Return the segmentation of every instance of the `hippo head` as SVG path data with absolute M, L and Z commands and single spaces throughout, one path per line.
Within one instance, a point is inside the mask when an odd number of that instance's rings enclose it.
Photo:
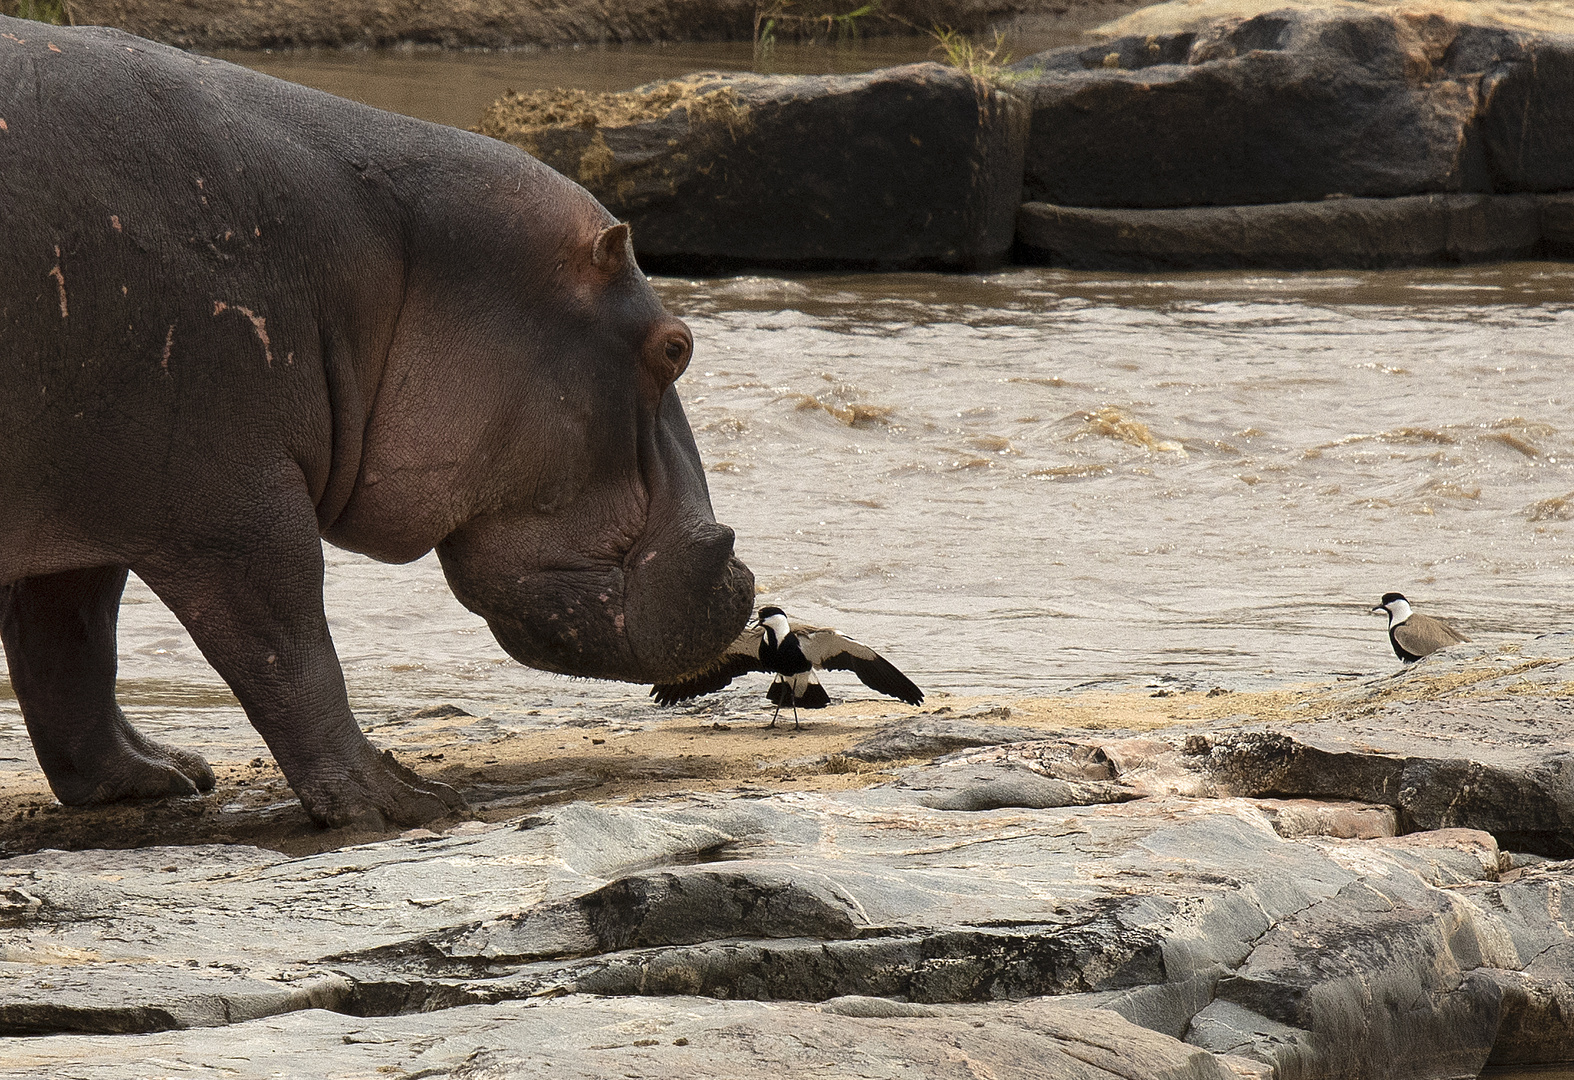
M 409 545 L 350 544 L 384 557 L 414 557 L 434 544 L 451 588 L 463 605 L 483 616 L 503 649 L 525 665 L 573 676 L 652 682 L 686 673 L 716 657 L 744 626 L 754 602 L 753 576 L 733 554 L 733 532 L 714 520 L 701 462 L 674 384 L 689 362 L 694 342 L 684 323 L 667 312 L 635 263 L 628 229 L 592 203 L 594 213 L 542 214 L 525 224 L 537 237 L 490 279 L 459 280 L 455 272 L 433 271 L 434 282 L 412 281 L 402 307 L 384 380 L 400 378 L 397 393 L 380 392 L 352 505 L 367 520 L 403 516 Z

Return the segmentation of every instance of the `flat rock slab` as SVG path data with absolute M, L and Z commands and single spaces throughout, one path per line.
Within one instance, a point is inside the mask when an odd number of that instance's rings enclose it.
M 1573 835 L 1562 755 L 1574 727 L 1564 689 L 1574 678 L 1574 636 L 1554 635 L 1507 650 L 1462 645 L 1393 675 L 1307 692 L 1302 722 L 1195 725 L 1141 734 L 1095 732 L 963 748 L 866 790 L 567 803 L 510 824 L 463 826 L 295 859 L 243 846 L 37 853 L 0 862 L 0 1020 L 8 1039 L 0 1075 L 141 1077 L 149 1060 L 196 1074 L 350 1076 L 386 1071 L 465 1077 L 778 1074 L 783 1066 L 871 1076 L 1227 1077 L 1474 1076 L 1489 1063 L 1528 1066 L 1564 1061 L 1574 1043 L 1574 864 L 1530 853 L 1521 840 L 1553 853 Z M 1010 738 L 1021 732 L 981 714 L 914 720 L 915 738 Z
M 1015 1080 L 1217 1080 L 1255 1074 L 1252 1062 L 1220 1056 L 1143 1028 L 1102 1010 L 1046 999 L 997 1006 L 903 1007 L 898 1003 L 845 999 L 820 1005 L 679 997 L 606 999 L 575 996 L 366 1020 L 313 1010 L 214 1030 L 173 1032 L 127 1039 L 42 1038 L 12 1043 L 0 1071 L 2 1077 L 69 1074 L 82 1080 L 117 1080 L 153 1066 L 188 1076 L 359 1078 L 378 1075 L 485 1078 L 637 1076 L 681 1080 L 707 1076 L 775 1080 L 787 1069 L 895 1080 L 916 1077 Z
M 1522 259 L 1569 246 L 1563 198 L 1556 202 L 1530 195 L 1435 194 L 1388 198 L 1343 198 L 1318 201 L 1163 209 L 1106 209 L 1026 202 L 1018 213 L 1017 234 L 1020 261 L 1090 269 L 1190 269 L 1257 268 L 1294 269 L 1367 268 Z M 1543 230 L 1544 217 L 1552 217 L 1552 231 Z
M 959 752 L 949 764 L 973 769 L 911 770 L 903 774 L 909 784 L 958 793 L 978 784 L 981 770 L 996 769 L 1003 782 L 1023 770 L 1072 781 L 1098 780 L 1097 765 L 1128 794 L 1310 799 L 1392 808 L 1400 831 L 1462 827 L 1486 831 L 1512 849 L 1561 858 L 1574 855 L 1574 704 L 1566 690 L 1574 680 L 1574 634 L 1553 634 L 1509 650 L 1464 644 L 1389 676 L 1366 679 L 1345 688 L 1308 694 L 1296 723 L 1260 723 L 1245 715 L 1225 729 L 1158 731 L 1137 739 L 1072 738 L 1045 740 Z
M 955 69 L 927 62 L 857 75 L 805 76 L 705 73 L 620 94 L 551 91 L 505 97 L 487 110 L 477 130 L 518 145 L 589 189 L 612 213 L 632 224 L 636 253 L 646 269 L 765 266 L 977 269 L 1001 263 L 1009 252 L 1020 193 L 1028 114 L 1021 99 Z

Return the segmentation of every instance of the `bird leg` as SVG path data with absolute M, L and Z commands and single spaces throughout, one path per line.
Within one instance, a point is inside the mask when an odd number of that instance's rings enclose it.
M 767 728 L 774 728 L 780 712 L 780 704 L 778 700 L 770 725 L 769 723 Z M 779 682 L 781 678 L 779 675 L 776 678 Z

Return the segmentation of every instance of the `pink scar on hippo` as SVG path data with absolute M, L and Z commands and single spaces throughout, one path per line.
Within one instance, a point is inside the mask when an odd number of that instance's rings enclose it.
M 750 616 L 754 583 L 711 509 L 702 466 L 674 386 L 693 352 L 689 329 L 665 310 L 635 263 L 629 233 L 582 189 L 514 148 L 473 134 L 411 120 L 102 28 L 52 29 L 52 52 L 0 17 L 0 104 L 7 119 L 0 248 L 0 627 L 12 680 L 39 762 L 59 800 L 71 805 L 206 792 L 215 776 L 200 755 L 145 738 L 115 703 L 117 614 L 128 572 L 135 571 L 174 612 L 240 701 L 311 817 L 326 826 L 416 824 L 464 809 L 456 791 L 416 775 L 370 744 L 353 718 L 322 606 L 322 540 L 390 562 L 411 561 L 436 548 L 452 590 L 519 662 L 568 675 L 656 683 L 705 666 L 734 639 Z

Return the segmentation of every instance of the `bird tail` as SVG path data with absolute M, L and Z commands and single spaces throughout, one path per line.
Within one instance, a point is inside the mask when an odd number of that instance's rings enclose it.
M 831 703 L 827 693 L 819 682 L 812 680 L 798 699 L 798 707 L 806 709 L 818 709 L 826 707 Z
M 821 684 L 811 675 L 809 682 L 797 698 L 797 707 L 801 709 L 817 709 L 826 707 L 831 703 L 828 695 Z M 784 679 L 779 678 L 769 686 L 767 693 L 768 699 L 774 706 L 791 707 L 793 703 L 790 683 Z

